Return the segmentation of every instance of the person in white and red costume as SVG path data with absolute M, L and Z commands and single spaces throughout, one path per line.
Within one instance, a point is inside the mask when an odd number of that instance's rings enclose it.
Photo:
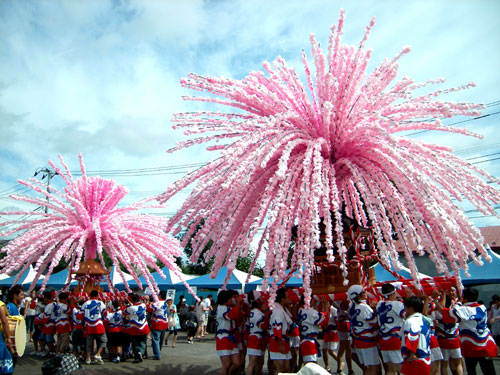
M 363 372 L 364 375 L 380 374 L 380 361 L 377 348 L 378 338 L 378 324 L 376 315 L 372 308 L 366 303 L 367 294 L 363 287 L 359 285 L 352 285 L 347 292 L 348 298 L 352 301 L 349 312 L 353 341 L 354 352 L 357 356 L 359 361 L 364 367 Z
M 246 375 L 261 375 L 264 362 L 265 353 L 267 345 L 267 331 L 269 327 L 270 311 L 268 301 L 261 298 L 261 293 L 257 291 L 253 291 L 254 300 L 252 304 L 248 322 L 249 330 L 249 335 L 247 347 L 247 352 L 249 359 L 249 363 L 246 371 Z
M 431 333 L 431 328 L 432 320 L 422 314 L 424 303 L 419 297 L 412 296 L 404 300 L 406 319 L 403 326 L 403 341 L 401 350 L 404 360 L 401 370 L 401 374 L 406 375 L 429 375 L 431 370 L 431 351 L 430 347 Z
M 147 340 L 147 336 L 150 331 L 147 320 L 147 316 L 146 305 L 140 301 L 140 297 L 136 294 L 130 294 L 130 301 L 132 305 L 123 310 L 123 314 L 129 319 L 129 325 L 127 329 L 127 334 L 130 335 L 132 343 L 132 347 L 134 354 L 134 363 L 142 362 L 145 353 Z
M 277 291 L 275 302 L 270 321 L 271 329 L 271 336 L 269 342 L 269 355 L 275 369 L 276 373 L 285 372 L 289 371 L 291 357 L 290 340 L 287 334 L 288 330 L 292 323 L 291 315 L 287 308 L 290 302 L 286 290 L 282 288 Z
M 380 335 L 379 346 L 384 364 L 387 366 L 386 375 L 394 375 L 400 371 L 403 360 L 401 353 L 402 340 L 401 331 L 404 322 L 405 312 L 405 308 L 403 303 L 397 300 L 397 296 L 395 287 L 389 283 L 382 285 L 381 292 L 385 300 L 379 302 L 376 308 Z
M 216 335 L 216 350 L 221 362 L 221 375 L 233 375 L 237 374 L 240 367 L 240 361 L 237 338 L 235 337 L 236 321 L 240 316 L 240 306 L 241 300 L 234 297 L 233 290 L 224 290 L 219 293 L 217 302 L 218 304 L 216 315 L 217 328 Z
M 103 302 L 98 299 L 99 293 L 94 289 L 90 294 L 90 300 L 85 302 L 82 306 L 82 309 L 84 313 L 84 327 L 86 335 L 86 363 L 89 364 L 91 363 L 90 357 L 93 349 L 93 343 L 96 339 L 97 347 L 97 352 L 95 356 L 95 363 L 99 364 L 103 364 L 101 355 L 107 342 L 107 338 L 105 332 L 105 328 L 103 322 L 103 314 L 105 310 L 105 306 Z
M 487 312 L 484 305 L 477 303 L 479 293 L 477 289 L 473 288 L 466 288 L 463 292 L 462 305 L 458 304 L 453 305 L 449 308 L 444 308 L 439 301 L 436 301 L 437 309 L 442 312 L 444 323 L 453 323 L 458 322 L 460 330 L 461 352 L 464 358 L 468 375 L 475 375 L 477 365 L 479 362 L 483 374 L 494 375 L 496 374 L 494 366 L 491 357 L 497 357 L 497 347 L 487 325 Z
M 310 308 L 301 307 L 298 312 L 298 323 L 302 339 L 299 348 L 300 354 L 304 363 L 312 362 L 316 363 L 318 358 L 320 345 L 319 346 L 318 337 L 321 326 L 326 326 L 327 321 L 326 316 L 311 306 Z M 304 302 L 303 296 L 301 299 L 302 306 Z

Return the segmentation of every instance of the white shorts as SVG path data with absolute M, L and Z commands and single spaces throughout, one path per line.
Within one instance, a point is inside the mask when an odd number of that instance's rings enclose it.
M 382 358 L 384 363 L 402 364 L 403 363 L 403 359 L 401 354 L 401 350 L 381 350 Z
M 252 356 L 256 356 L 260 357 L 264 355 L 264 351 L 262 350 L 257 349 L 247 348 L 247 355 Z
M 298 336 L 294 336 L 290 337 L 290 347 L 293 348 L 299 348 L 300 344 L 300 337 Z
M 224 356 L 228 356 L 236 354 L 239 354 L 239 352 L 238 348 L 235 348 L 231 350 L 217 350 L 217 356 L 221 357 Z
M 315 355 L 308 355 L 302 356 L 302 359 L 304 363 L 312 362 L 316 363 L 317 361 L 317 354 L 313 354 Z
M 338 349 L 338 342 L 336 341 L 327 341 L 329 342 L 323 341 L 322 344 L 321 349 L 324 350 L 322 349 L 337 351 Z
M 337 332 L 339 340 L 340 341 L 351 341 L 351 338 L 350 333 L 346 332 L 337 331 L 339 332 Z
M 377 347 L 373 347 L 371 348 L 354 348 L 354 350 L 357 355 L 360 362 L 361 363 L 366 366 L 373 366 L 380 365 L 380 360 L 378 355 L 378 351 Z
M 271 360 L 288 360 L 292 359 L 291 353 L 289 352 L 285 353 L 285 354 L 278 352 L 271 352 L 270 350 L 269 355 Z
M 436 361 L 443 360 L 443 355 L 440 348 L 438 347 L 431 349 L 430 357 L 431 361 L 432 362 Z
M 447 349 L 441 348 L 441 352 L 442 354 L 443 360 L 447 361 L 451 358 L 457 359 L 462 358 L 461 351 L 461 349 L 460 348 L 452 349 Z

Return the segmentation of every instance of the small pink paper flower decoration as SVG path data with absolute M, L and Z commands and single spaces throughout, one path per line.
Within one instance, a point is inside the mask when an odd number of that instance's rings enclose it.
M 469 200 L 485 215 L 496 215 L 492 206 L 500 201 L 498 181 L 480 169 L 453 155 L 450 148 L 422 142 L 396 133 L 422 129 L 451 132 L 480 137 L 465 130 L 443 125 L 439 119 L 455 116 L 478 116 L 483 105 L 441 101 L 436 97 L 475 86 L 471 83 L 461 87 L 420 94 L 425 86 L 444 82 L 440 80 L 417 83 L 405 76 L 394 82 L 398 73 L 398 59 L 411 50 L 407 46 L 393 58 L 385 60 L 369 74 L 366 69 L 372 53 L 363 46 L 375 21 L 370 23 L 358 47 L 340 43 L 345 16 L 342 10 L 337 27 L 333 26 L 326 55 L 312 34 L 311 41 L 315 73 L 311 72 L 306 53 L 302 53 L 306 84 L 302 82 L 295 70 L 279 57 L 272 63 L 263 63 L 265 72 L 254 71 L 241 80 L 190 75 L 180 83 L 184 87 L 208 93 L 206 97 L 189 97 L 185 99 L 219 104 L 234 108 L 235 112 L 188 112 L 174 115 L 175 128 L 183 128 L 186 135 L 209 134 L 179 143 L 172 151 L 211 141 L 216 143 L 206 149 L 220 151 L 221 157 L 172 184 L 157 200 L 164 202 L 189 184 L 197 184 L 167 228 L 175 228 L 174 233 L 191 224 L 186 241 L 203 218 L 206 222 L 193 239 L 193 260 L 198 258 L 210 239 L 214 242 L 204 259 L 215 257 L 212 275 L 226 264 L 231 272 L 238 256 L 246 256 L 254 239 L 263 227 L 256 257 L 265 251 L 265 277 L 273 276 L 275 280 L 285 278 L 292 226 L 298 224 L 298 238 L 291 263 L 303 273 L 306 298 L 312 293 L 309 286 L 314 264 L 313 250 L 320 246 L 318 223 L 325 218 L 327 258 L 347 263 L 341 216 L 343 205 L 347 215 L 365 227 L 372 226 L 380 259 L 386 266 L 402 267 L 392 236 L 396 231 L 404 246 L 404 253 L 413 277 L 418 278 L 413 253 L 428 253 L 439 271 L 449 274 L 447 263 L 454 270 L 465 268 L 468 257 L 480 262 L 474 254 L 475 248 L 488 259 L 481 235 L 453 200 Z M 494 181 L 490 186 L 483 179 Z
M 122 276 L 127 288 L 127 283 L 119 266 L 120 262 L 141 286 L 139 279 L 140 273 L 144 276 L 150 289 L 158 293 L 158 288 L 147 266 L 151 267 L 165 277 L 155 261 L 159 260 L 180 278 L 181 272 L 175 262 L 175 258 L 183 254 L 179 242 L 165 232 L 166 219 L 158 216 L 136 213 L 137 210 L 156 207 L 145 201 L 122 207 L 117 206 L 120 201 L 129 191 L 123 186 L 117 184 L 112 180 L 107 180 L 100 177 L 87 177 L 81 154 L 79 158 L 82 177 L 75 180 L 61 157 L 59 159 L 64 169 L 63 171 L 50 161 L 50 165 L 67 184 L 61 192 L 52 187 L 48 193 L 40 181 L 34 179 L 18 182 L 36 191 L 42 197 L 16 196 L 12 195 L 11 198 L 36 205 L 48 207 L 49 213 L 31 211 L 11 212 L 3 212 L 2 215 L 28 215 L 36 219 L 7 221 L 0 224 L 5 226 L 15 224 L 14 228 L 1 234 L 8 236 L 16 233 L 20 235 L 8 243 L 1 251 L 7 254 L 0 262 L 3 272 L 10 273 L 19 268 L 19 278 L 32 263 L 37 274 L 30 288 L 34 288 L 43 271 L 47 270 L 42 290 L 61 258 L 70 263 L 70 269 L 77 271 L 83 256 L 85 260 L 99 258 L 104 265 L 103 250 L 109 255 L 116 269 Z

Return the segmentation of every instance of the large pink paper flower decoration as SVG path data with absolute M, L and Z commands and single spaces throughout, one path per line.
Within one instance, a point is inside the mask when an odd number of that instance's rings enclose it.
M 370 73 L 365 72 L 372 52 L 363 47 L 374 22 L 370 23 L 359 46 L 341 44 L 344 15 L 342 11 L 337 27 L 333 27 L 326 56 L 312 35 L 311 40 L 315 74 L 311 71 L 304 52 L 305 85 L 294 70 L 279 56 L 273 64 L 264 62 L 265 72 L 255 71 L 242 80 L 198 76 L 192 73 L 180 82 L 183 87 L 206 92 L 210 96 L 186 98 L 233 107 L 236 113 L 204 112 L 175 114 L 173 120 L 187 135 L 210 133 L 206 136 L 179 143 L 172 151 L 211 141 L 218 143 L 206 149 L 220 151 L 220 157 L 169 187 L 158 199 L 162 202 L 192 183 L 197 184 L 169 225 L 178 231 L 192 223 L 206 222 L 193 239 L 193 259 L 198 258 L 210 238 L 215 242 L 204 258 L 215 257 L 213 275 L 225 264 L 232 271 L 238 256 L 246 256 L 260 228 L 264 228 L 256 255 L 265 250 L 265 276 L 285 277 L 292 225 L 298 224 L 298 237 L 292 262 L 304 275 L 304 285 L 308 295 L 314 249 L 320 246 L 318 223 L 324 217 L 327 237 L 326 246 L 330 262 L 334 256 L 346 264 L 346 249 L 343 242 L 341 212 L 344 205 L 346 214 L 362 225 L 373 227 L 380 259 L 386 265 L 401 266 L 393 238 L 394 231 L 401 238 L 412 275 L 417 277 L 413 253 L 428 253 L 439 271 L 448 272 L 447 261 L 453 270 L 466 266 L 468 257 L 476 258 L 473 253 L 476 248 L 487 257 L 480 233 L 451 199 L 471 201 L 483 214 L 495 214 L 491 203 L 499 203 L 499 191 L 483 179 L 499 182 L 479 169 L 453 155 L 451 149 L 411 139 L 396 133 L 424 129 L 474 135 L 465 130 L 444 126 L 439 119 L 458 115 L 478 116 L 482 105 L 441 101 L 436 97 L 455 91 L 466 89 L 474 85 L 421 94 L 423 87 L 443 80 L 416 83 L 406 76 L 394 82 L 398 72 L 398 60 L 411 49 L 406 47 L 396 56 L 383 62 Z
M 69 263 L 72 270 L 78 270 L 82 257 L 86 260 L 98 257 L 104 265 L 103 251 L 107 252 L 126 284 L 123 274 L 119 267 L 121 263 L 140 285 L 138 274 L 144 276 L 151 290 L 158 292 L 158 288 L 147 267 L 148 266 L 165 276 L 156 263 L 158 259 L 178 276 L 182 273 L 175 263 L 175 258 L 183 254 L 179 242 L 165 232 L 166 220 L 158 216 L 141 214 L 136 211 L 153 207 L 145 201 L 122 207 L 116 206 L 128 191 L 124 186 L 115 184 L 113 180 L 87 176 L 81 155 L 79 157 L 82 177 L 74 179 L 60 155 L 59 159 L 65 171 L 60 170 L 53 162 L 48 162 L 66 184 L 63 191 L 58 191 L 52 187 L 48 193 L 38 180 L 22 181 L 18 182 L 36 191 L 42 197 L 10 196 L 14 199 L 40 206 L 47 206 L 49 213 L 28 211 L 16 212 L 3 212 L 2 215 L 28 215 L 36 218 L 25 221 L 5 221 L 2 225 L 15 224 L 13 229 L 1 234 L 8 236 L 16 233 L 20 235 L 1 250 L 7 255 L 0 262 L 3 272 L 9 273 L 20 268 L 19 278 L 32 263 L 37 273 L 32 285 L 33 288 L 42 273 L 47 269 L 43 288 L 54 268 L 63 259 Z

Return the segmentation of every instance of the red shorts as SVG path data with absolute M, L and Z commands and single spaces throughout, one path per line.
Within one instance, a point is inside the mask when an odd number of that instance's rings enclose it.
M 269 343 L 269 351 L 272 352 L 276 353 L 280 353 L 280 350 L 279 341 L 273 338 L 270 338 Z M 290 352 L 290 343 L 284 340 L 280 340 L 284 343 L 286 353 Z
M 218 356 L 226 356 L 230 355 L 237 354 L 239 353 L 238 348 L 238 343 L 226 337 L 220 338 L 216 337 L 216 351 Z
M 417 359 L 410 362 L 404 361 L 402 365 L 401 372 L 402 375 L 429 375 L 431 366 L 430 365 L 430 358 L 428 362 L 424 360 Z
M 338 342 L 339 340 L 337 332 L 333 331 L 325 331 L 323 335 L 323 341 L 328 342 Z
M 265 339 L 258 335 L 251 334 L 248 339 L 247 349 L 251 349 L 260 350 L 265 350 L 266 348 L 267 343 Z
M 318 352 L 318 347 L 315 342 L 310 340 L 306 339 L 302 340 L 299 348 L 300 354 L 302 357 L 306 356 L 317 355 L 319 351 Z

